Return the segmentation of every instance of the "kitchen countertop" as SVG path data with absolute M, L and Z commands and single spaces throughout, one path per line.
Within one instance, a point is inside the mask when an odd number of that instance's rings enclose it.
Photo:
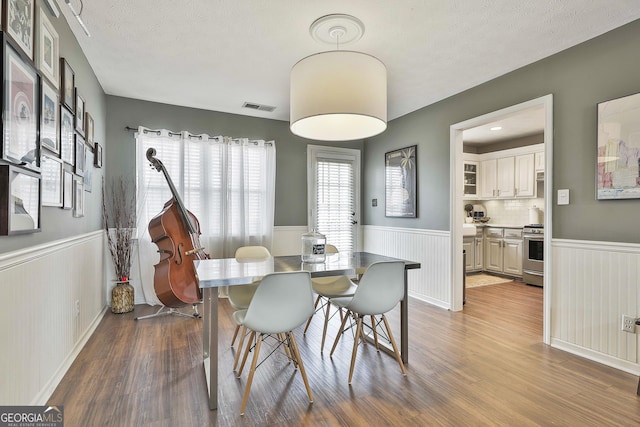
M 484 228 L 488 227 L 503 228 L 508 228 L 523 229 L 524 225 L 505 224 L 495 223 L 475 223 L 474 226 Z

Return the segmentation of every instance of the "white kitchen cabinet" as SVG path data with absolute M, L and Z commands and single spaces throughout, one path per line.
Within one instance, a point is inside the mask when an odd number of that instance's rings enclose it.
M 515 196 L 519 198 L 531 197 L 535 197 L 536 189 L 535 173 L 534 166 L 535 168 L 534 153 L 521 155 L 515 157 Z
M 480 237 L 475 238 L 474 261 L 474 271 L 482 271 L 484 268 L 484 241 L 482 237 L 482 230 L 480 230 Z
M 515 162 L 514 157 L 497 158 L 497 198 L 513 198 L 515 195 L 515 189 L 514 185 L 515 181 Z
M 516 276 L 522 276 L 522 229 L 516 229 L 493 227 L 489 227 L 485 229 L 484 240 L 484 270 Z
M 479 162 L 466 160 L 463 162 L 464 174 L 464 183 L 463 198 L 468 199 L 477 199 L 478 195 L 479 195 L 478 190 L 480 177 L 479 174 Z
M 501 158 L 485 160 L 481 162 L 481 184 L 480 193 L 482 198 L 515 198 L 514 185 L 515 163 L 513 156 Z
M 467 272 L 474 271 L 475 259 L 475 237 L 463 237 L 463 250 L 465 251 L 466 255 L 465 269 Z
M 538 172 L 544 172 L 545 168 L 545 155 L 544 151 L 540 152 L 536 152 L 535 155 L 535 171 Z
M 481 198 L 495 198 L 497 189 L 497 159 L 491 159 L 489 160 L 485 160 L 480 163 L 481 180 L 480 181 L 480 194 Z
M 522 240 L 509 240 L 505 239 L 503 249 L 503 273 L 518 276 L 522 276 L 522 254 L 523 244 Z

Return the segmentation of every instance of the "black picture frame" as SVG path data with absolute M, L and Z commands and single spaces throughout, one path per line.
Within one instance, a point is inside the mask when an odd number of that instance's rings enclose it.
M 85 111 L 85 139 L 88 146 L 92 149 L 94 148 L 94 120 L 92 116 L 91 116 L 89 112 Z
M 65 105 L 73 114 L 75 111 L 75 74 L 72 68 L 65 58 L 60 58 L 60 86 L 61 104 Z
M 8 164 L 1 164 L 0 169 L 0 235 L 13 235 L 37 232 L 41 230 L 41 191 L 41 178 L 39 173 Z
M 32 61 L 24 55 L 4 33 L 2 33 L 3 66 L 2 121 L 2 152 L 1 158 L 9 162 L 37 171 L 40 166 L 40 144 L 38 139 L 40 110 L 40 77 L 35 68 Z
M 94 159 L 94 166 L 97 168 L 102 168 L 103 162 L 102 146 L 97 142 L 95 142 Z
M 385 216 L 390 217 L 413 218 L 417 217 L 417 202 L 416 198 L 417 192 L 417 145 L 411 146 L 385 153 Z
M 75 130 L 84 137 L 86 132 L 85 125 L 85 101 L 83 97 L 79 95 L 77 87 L 75 91 L 76 96 L 75 105 Z

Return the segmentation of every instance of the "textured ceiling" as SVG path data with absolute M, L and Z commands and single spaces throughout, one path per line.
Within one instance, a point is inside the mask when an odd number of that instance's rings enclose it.
M 92 36 L 85 35 L 63 0 L 57 1 L 106 94 L 198 108 L 289 121 L 289 75 L 292 66 L 303 57 L 329 49 L 310 38 L 309 26 L 317 18 L 334 12 L 355 15 L 366 25 L 363 38 L 348 48 L 376 56 L 386 64 L 388 72 L 388 117 L 393 119 L 558 52 L 640 18 L 640 0 L 327 0 L 84 0 L 82 17 Z M 272 113 L 240 108 L 246 101 L 277 107 Z M 77 11 L 81 0 L 71 0 Z

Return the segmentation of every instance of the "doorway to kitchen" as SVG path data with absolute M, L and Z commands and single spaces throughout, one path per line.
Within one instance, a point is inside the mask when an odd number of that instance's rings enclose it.
M 450 182 L 452 194 L 450 208 L 451 240 L 451 278 L 450 287 L 451 309 L 455 311 L 462 310 L 464 297 L 463 292 L 464 268 L 463 251 L 464 244 L 463 233 L 468 235 L 469 231 L 465 225 L 465 218 L 467 214 L 464 208 L 465 180 L 465 173 L 463 155 L 464 131 L 480 127 L 497 121 L 502 118 L 513 116 L 531 109 L 542 109 L 544 120 L 543 137 L 544 149 L 543 154 L 545 175 L 542 190 L 544 196 L 542 221 L 545 225 L 545 233 L 551 237 L 552 178 L 553 116 L 552 112 L 553 102 L 552 94 L 551 94 L 455 124 L 450 127 L 450 148 L 451 170 Z M 550 340 L 550 297 L 553 284 L 551 280 L 553 266 L 550 257 L 545 257 L 545 263 L 543 297 L 543 341 L 548 344 Z M 516 195 L 495 192 L 488 195 L 484 195 L 478 199 L 487 198 L 487 204 L 497 198 L 508 199 Z M 550 254 L 550 239 L 546 239 L 544 245 L 544 252 Z

